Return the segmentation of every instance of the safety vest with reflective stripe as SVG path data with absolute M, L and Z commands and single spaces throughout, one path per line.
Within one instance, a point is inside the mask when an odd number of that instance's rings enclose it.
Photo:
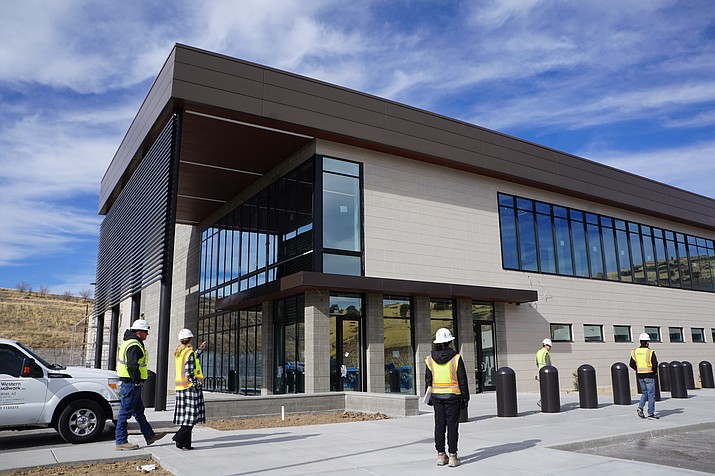
M 460 355 L 456 354 L 450 361 L 444 364 L 437 364 L 429 355 L 425 361 L 432 374 L 432 393 L 439 394 L 461 394 L 457 376 L 457 371 Z
M 550 353 L 544 346 L 536 353 L 536 363 L 539 369 L 547 365 L 552 365 L 551 356 L 550 358 Z
M 652 356 L 654 351 L 649 348 L 645 347 L 640 347 L 632 351 L 631 356 L 636 363 L 637 373 L 653 373 L 652 360 Z
M 117 373 L 119 377 L 131 378 L 128 370 L 127 361 L 127 352 L 130 347 L 135 346 L 139 346 L 142 352 L 142 356 L 138 362 L 141 380 L 147 380 L 148 376 L 147 364 L 148 362 L 148 355 L 143 345 L 135 339 L 130 339 L 122 342 L 118 352 L 117 363 Z
M 186 373 L 186 369 L 185 367 L 190 355 L 194 352 L 194 364 L 195 362 L 194 376 L 198 379 L 200 383 L 203 383 L 204 377 L 200 363 L 193 350 L 193 349 L 186 347 L 175 359 L 176 370 L 175 373 L 175 390 L 184 390 L 189 388 L 194 384 Z

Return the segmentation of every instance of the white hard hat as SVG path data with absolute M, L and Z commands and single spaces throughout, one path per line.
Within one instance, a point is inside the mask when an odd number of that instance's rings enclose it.
M 452 335 L 449 329 L 441 328 L 436 331 L 434 343 L 436 344 L 443 343 L 451 342 L 455 339 Z
M 195 337 L 191 331 L 191 330 L 184 328 L 179 331 L 178 338 L 180 340 L 191 338 Z
M 545 345 L 553 346 L 552 345 L 552 341 L 548 338 L 547 338 L 542 341 L 542 346 Z
M 130 328 L 130 330 L 136 330 L 134 331 L 140 330 L 149 332 L 150 327 L 147 320 L 141 319 L 140 319 L 135 321 L 134 322 Z
M 650 341 L 650 335 L 647 333 L 641 333 L 639 337 L 639 341 Z

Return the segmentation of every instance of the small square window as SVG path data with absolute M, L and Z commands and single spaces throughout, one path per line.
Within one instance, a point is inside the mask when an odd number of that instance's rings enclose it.
M 551 340 L 557 342 L 572 342 L 571 324 L 550 324 L 550 330 Z
M 645 326 L 644 331 L 646 332 L 645 333 L 649 334 L 651 341 L 656 342 L 661 342 L 660 329 L 659 327 L 653 326 Z
M 704 343 L 705 341 L 705 336 L 704 329 L 702 328 L 691 328 L 691 332 L 692 340 L 693 343 Z
M 630 326 L 616 325 L 614 327 L 614 342 L 631 342 L 631 331 Z
M 670 342 L 674 343 L 683 342 L 684 342 L 683 333 L 683 329 L 679 327 L 669 327 L 669 330 Z
M 604 342 L 603 335 L 603 325 L 584 325 L 584 342 Z

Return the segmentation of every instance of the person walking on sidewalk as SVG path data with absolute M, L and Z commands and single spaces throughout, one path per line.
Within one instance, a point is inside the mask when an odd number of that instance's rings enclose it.
M 639 335 L 640 347 L 631 352 L 630 365 L 636 372 L 637 380 L 642 393 L 637 410 L 637 415 L 641 418 L 646 418 L 643 410 L 647 399 L 648 405 L 648 413 L 647 418 L 653 420 L 660 418 L 655 413 L 655 380 L 658 369 L 658 363 L 655 351 L 649 348 L 650 335 L 645 332 Z
M 436 333 L 434 343 L 434 348 L 425 361 L 426 365 L 425 379 L 427 388 L 425 392 L 431 394 L 428 404 L 434 407 L 435 428 L 434 433 L 435 446 L 438 453 L 437 458 L 437 465 L 455 467 L 461 465 L 457 454 L 458 448 L 458 436 L 459 421 L 461 409 L 468 407 L 469 397 L 468 381 L 465 367 L 460 355 L 450 346 L 454 338 L 449 330 L 441 327 Z M 446 430 L 449 456 L 445 452 L 445 432 Z
M 545 338 L 542 342 L 542 348 L 537 351 L 536 356 L 537 374 L 535 378 L 539 382 L 539 372 L 543 367 L 547 365 L 551 366 L 552 362 L 550 352 L 552 346 L 552 342 L 549 338 Z M 537 402 L 537 406 L 541 407 L 541 401 L 540 398 Z
M 195 352 L 192 346 L 193 334 L 190 329 L 182 329 L 178 335 L 180 344 L 174 352 L 176 375 L 175 382 L 176 400 L 173 423 L 181 427 L 172 438 L 178 448 L 184 450 L 192 450 L 192 429 L 196 423 L 205 423 L 205 408 L 202 387 L 204 377 L 198 357 L 205 347 L 206 342 L 202 342 Z
M 116 450 L 135 450 L 140 446 L 128 442 L 127 420 L 133 416 L 137 422 L 147 444 L 150 445 L 164 437 L 167 432 L 155 432 L 145 417 L 145 409 L 141 395 L 142 384 L 148 379 L 148 354 L 143 343 L 149 335 L 149 326 L 142 313 L 141 319 L 135 321 L 129 329 L 125 331 L 124 339 L 118 351 L 117 364 L 117 373 L 121 381 L 120 404 L 120 409 L 116 424 L 115 435 Z

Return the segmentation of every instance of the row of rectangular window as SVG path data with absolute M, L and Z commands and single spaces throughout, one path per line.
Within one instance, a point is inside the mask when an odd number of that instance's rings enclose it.
M 572 324 L 550 324 L 550 336 L 553 342 L 573 342 Z M 584 342 L 605 342 L 603 329 L 603 325 L 597 324 L 584 324 Z M 631 326 L 625 325 L 613 325 L 613 334 L 614 342 L 633 342 L 631 331 Z M 680 343 L 685 342 L 684 335 L 682 327 L 668 327 L 669 341 L 673 343 Z M 652 342 L 662 342 L 660 327 L 654 326 L 644 326 L 644 333 L 648 334 Z M 706 343 L 705 328 L 691 328 L 691 338 L 693 343 Z M 715 328 L 711 328 L 712 342 L 715 342 Z
M 538 201 L 500 193 L 498 197 L 503 267 L 509 269 L 663 286 L 715 292 L 715 247 L 712 240 Z

